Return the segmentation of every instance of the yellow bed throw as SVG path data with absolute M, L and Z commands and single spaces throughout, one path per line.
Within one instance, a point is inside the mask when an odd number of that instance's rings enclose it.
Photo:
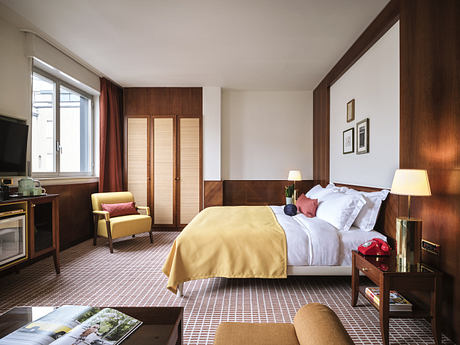
M 239 206 L 233 207 L 228 206 L 224 207 L 212 207 L 204 209 L 188 224 L 174 242 L 168 257 L 163 267 L 163 272 L 169 277 L 167 287 L 172 292 L 176 293 L 178 284 L 191 280 L 215 277 L 240 278 L 287 278 L 287 268 L 286 240 L 284 231 L 278 223 L 275 216 L 270 207 L 266 206 Z

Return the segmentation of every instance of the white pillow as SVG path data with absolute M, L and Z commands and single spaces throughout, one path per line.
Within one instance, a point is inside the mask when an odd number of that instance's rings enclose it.
M 312 188 L 305 194 L 307 198 L 313 199 L 317 199 L 315 195 L 324 190 L 324 188 L 319 184 Z
M 320 197 L 321 196 L 331 192 L 334 191 L 334 192 L 339 191 L 339 187 L 335 187 L 334 183 L 330 183 L 325 187 L 327 188 L 324 188 L 319 184 L 310 189 L 306 194 L 305 194 L 307 198 L 314 199 L 319 199 Z
M 340 230 L 347 231 L 349 230 L 362 208 L 366 202 L 363 196 L 356 194 L 347 194 L 339 192 L 330 192 L 319 198 L 319 204 L 317 209 L 316 216 L 326 221 L 335 227 Z
M 389 190 L 383 190 L 376 192 L 363 192 L 357 191 L 353 189 L 348 189 L 345 194 L 350 194 L 359 195 L 363 196 L 366 202 L 360 211 L 353 224 L 355 226 L 365 231 L 370 231 L 374 229 L 381 205 L 383 200 L 385 200 L 388 194 L 389 194 Z

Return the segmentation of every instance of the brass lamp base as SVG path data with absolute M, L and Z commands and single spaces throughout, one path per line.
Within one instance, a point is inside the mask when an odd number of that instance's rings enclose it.
M 396 220 L 396 238 L 397 252 L 396 256 L 397 260 L 398 270 L 402 272 L 410 271 L 410 266 L 419 264 L 421 261 L 421 250 L 422 228 L 422 220 L 404 217 L 398 218 Z

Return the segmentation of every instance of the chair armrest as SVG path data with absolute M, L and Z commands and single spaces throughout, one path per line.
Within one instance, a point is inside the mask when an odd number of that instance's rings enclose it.
M 150 216 L 150 208 L 147 206 L 136 206 L 136 210 L 137 209 L 145 210 L 147 215 Z
M 93 214 L 99 216 L 99 217 L 104 216 L 105 220 L 108 221 L 110 220 L 110 213 L 107 211 L 93 211 Z

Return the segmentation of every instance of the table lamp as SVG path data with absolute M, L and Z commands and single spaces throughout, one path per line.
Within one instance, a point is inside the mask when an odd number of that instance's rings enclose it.
M 296 203 L 297 195 L 297 191 L 295 187 L 295 183 L 296 181 L 300 181 L 302 180 L 302 176 L 300 170 L 290 170 L 288 176 L 288 181 L 293 181 L 294 183 L 293 202 L 294 206 Z
M 431 196 L 431 191 L 427 171 L 416 169 L 398 169 L 395 173 L 391 189 L 392 194 L 408 196 L 408 217 L 396 217 L 396 232 L 397 260 L 398 266 L 405 271 L 412 265 L 420 263 L 421 255 L 422 220 L 411 217 L 410 211 L 411 203 L 411 196 Z

